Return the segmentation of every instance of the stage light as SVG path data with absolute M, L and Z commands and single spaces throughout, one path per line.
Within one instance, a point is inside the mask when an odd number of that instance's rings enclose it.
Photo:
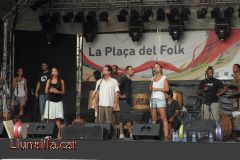
M 138 20 L 139 19 L 139 15 L 138 10 L 137 12 L 134 8 L 132 11 L 131 9 L 130 16 L 130 21 Z
M 145 9 L 142 17 L 143 22 L 149 22 L 149 18 L 152 16 L 153 18 L 153 13 L 151 9 Z
M 99 16 L 99 20 L 104 22 L 108 22 L 108 12 L 106 11 L 104 11 L 100 13 Z
M 208 12 L 206 8 L 203 8 L 197 11 L 197 18 L 200 19 L 205 18 L 207 14 L 207 12 Z
M 59 13 L 57 12 L 53 13 L 53 14 L 50 19 L 50 22 L 56 24 L 60 24 L 61 22 L 61 17 Z
M 159 21 L 160 21 L 164 22 L 165 20 L 165 12 L 163 8 L 159 8 L 157 11 L 157 16 L 156 20 Z
M 49 13 L 45 13 L 41 16 L 39 16 L 39 20 L 41 24 L 43 34 L 44 34 L 47 40 L 47 42 L 49 45 L 53 43 L 56 33 L 56 23 L 53 23 L 57 21 L 52 21 L 50 17 L 50 14 Z
M 216 18 L 214 19 L 221 17 L 221 10 L 217 7 L 215 7 L 211 12 L 211 18 Z
M 183 7 L 181 11 L 181 14 L 180 15 L 182 20 L 189 20 L 189 15 L 191 15 L 191 13 L 189 9 L 190 8 L 184 7 Z
M 97 27 L 96 12 L 92 11 L 93 12 L 89 12 L 86 17 L 86 20 L 88 21 L 84 22 L 83 27 L 83 35 L 85 38 L 86 42 L 91 43 L 93 42 L 97 34 Z
M 133 26 L 129 26 L 129 35 L 132 39 L 133 42 L 135 42 L 139 41 L 143 34 L 143 25 L 141 24 L 140 23 L 143 23 L 141 22 L 138 24 L 140 25 Z
M 225 18 L 229 18 L 229 19 L 233 17 L 234 9 L 233 7 L 228 7 L 228 8 L 224 10 L 224 16 Z
M 46 4 L 50 1 L 48 0 L 38 0 L 34 2 L 30 7 L 33 11 L 37 11 L 41 6 L 42 8 L 42 5 Z
M 166 15 L 168 16 L 168 20 L 170 21 L 179 19 L 180 13 L 179 15 L 179 11 L 177 7 L 174 7 L 170 9 L 170 14 Z
M 62 17 L 64 23 L 70 23 L 74 15 L 73 12 L 69 12 L 63 16 Z
M 143 34 L 143 23 L 139 16 L 139 14 L 136 10 L 132 10 L 131 13 L 129 24 L 129 35 L 132 39 L 134 43 L 135 42 L 139 41 Z
M 81 23 L 83 23 L 85 21 L 84 16 L 84 12 L 80 11 L 75 15 L 74 20 L 74 22 Z
M 94 11 L 89 12 L 86 16 L 86 20 L 88 21 L 92 21 L 96 20 L 96 12 Z
M 230 23 L 229 19 L 225 18 L 218 18 L 217 20 L 216 18 L 215 27 L 215 32 L 217 35 L 220 41 L 221 39 L 222 41 L 228 39 L 230 36 L 231 27 L 230 29 Z
M 183 35 L 184 25 L 182 21 L 180 20 L 174 20 L 176 21 L 172 21 L 169 25 L 169 35 L 171 35 L 172 39 L 175 41 L 179 41 L 182 35 Z
M 126 9 L 122 9 L 119 13 L 119 15 L 117 15 L 118 21 L 119 22 L 126 22 L 127 20 L 126 19 L 126 15 L 127 17 L 128 13 Z

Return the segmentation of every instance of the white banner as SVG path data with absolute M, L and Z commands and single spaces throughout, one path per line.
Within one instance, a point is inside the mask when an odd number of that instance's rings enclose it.
M 135 78 L 138 80 L 148 80 L 151 76 L 151 68 L 157 61 L 164 67 L 164 72 L 169 79 L 180 80 L 186 80 L 201 79 L 204 75 L 205 71 L 208 66 L 213 66 L 216 71 L 216 76 L 221 79 L 231 79 L 232 72 L 231 69 L 233 64 L 239 62 L 239 47 L 238 42 L 240 31 L 234 30 L 235 34 L 231 36 L 229 40 L 221 43 L 213 31 L 204 31 L 184 32 L 184 38 L 179 42 L 174 42 L 168 32 L 149 33 L 145 33 L 140 41 L 136 43 L 132 42 L 132 41 L 128 34 L 102 34 L 98 35 L 94 43 L 86 43 L 84 40 L 83 49 L 84 69 L 83 71 L 84 79 L 87 79 L 91 75 L 94 70 L 101 70 L 101 67 L 107 64 L 119 66 L 119 71 L 122 72 L 127 65 L 132 65 L 136 73 Z

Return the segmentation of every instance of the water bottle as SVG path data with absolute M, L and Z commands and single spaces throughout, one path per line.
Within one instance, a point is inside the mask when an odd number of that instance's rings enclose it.
M 214 141 L 213 137 L 213 133 L 211 131 L 209 134 L 209 142 L 213 142 Z
M 179 134 L 177 130 L 175 136 L 175 141 L 178 142 L 179 142 Z
M 187 133 L 188 132 L 184 131 L 183 138 L 182 142 L 187 142 Z
M 196 132 L 194 130 L 192 133 L 192 142 L 197 142 L 196 137 Z
M 176 140 L 176 135 L 175 131 L 173 131 L 172 136 L 172 141 L 175 142 Z

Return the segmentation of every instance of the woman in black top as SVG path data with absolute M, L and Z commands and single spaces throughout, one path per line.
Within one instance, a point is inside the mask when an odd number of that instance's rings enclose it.
M 46 105 L 44 113 L 44 118 L 53 120 L 54 119 L 58 128 L 58 138 L 60 138 L 61 130 L 61 119 L 63 119 L 63 109 L 62 96 L 65 92 L 64 81 L 60 78 L 59 74 L 59 70 L 55 67 L 52 68 L 52 73 L 51 78 L 47 81 L 45 91 L 46 95 L 48 95 L 47 98 Z

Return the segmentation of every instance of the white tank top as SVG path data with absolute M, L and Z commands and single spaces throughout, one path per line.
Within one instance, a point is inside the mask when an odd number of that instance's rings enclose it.
M 25 95 L 24 82 L 25 84 L 24 79 L 23 77 L 22 81 L 17 82 L 17 85 L 14 91 L 14 95 L 17 97 L 24 97 Z
M 153 85 L 151 85 L 155 88 L 162 88 L 163 90 L 164 86 L 164 82 L 166 78 L 165 74 L 164 76 L 163 74 L 161 78 L 159 81 L 155 82 L 154 83 L 154 78 L 152 78 Z M 164 92 L 160 91 L 152 91 L 151 99 L 152 98 L 157 98 L 155 99 L 165 100 L 165 96 Z

